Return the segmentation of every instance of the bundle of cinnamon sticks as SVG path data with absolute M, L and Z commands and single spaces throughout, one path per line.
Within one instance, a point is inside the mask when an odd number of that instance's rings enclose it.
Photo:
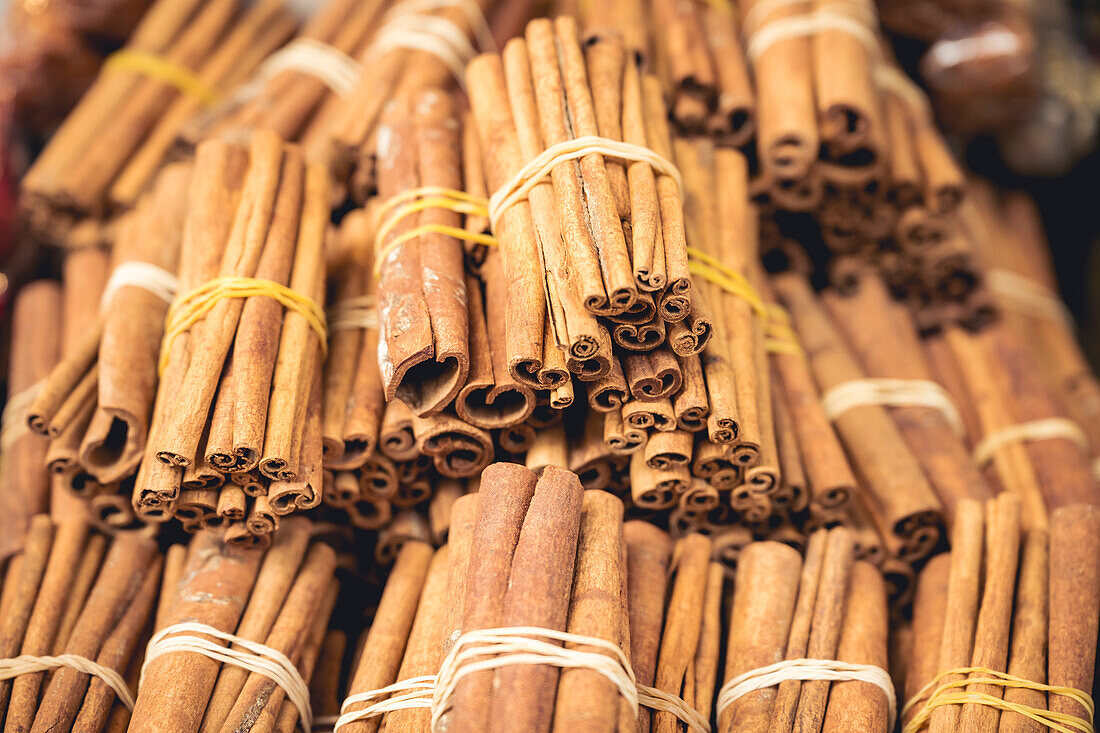
M 580 720 L 594 731 L 634 727 L 634 711 L 608 677 L 581 664 L 561 670 L 556 666 L 522 663 L 461 675 L 445 701 L 428 708 L 379 706 L 387 700 L 424 694 L 422 688 L 400 688 L 408 680 L 443 679 L 442 666 L 456 645 L 465 650 L 476 635 L 511 628 L 538 638 L 540 631 L 575 634 L 564 649 L 622 658 L 638 683 L 682 700 L 678 716 L 668 710 L 639 709 L 638 729 L 673 730 L 687 719 L 705 722 L 710 716 L 718 666 L 724 574 L 720 565 L 711 561 L 711 541 L 697 533 L 674 543 L 663 531 L 641 521 L 622 522 L 622 503 L 603 491 L 584 491 L 575 473 L 548 467 L 540 477 L 519 465 L 496 463 L 485 470 L 478 493 L 459 498 L 454 504 L 448 543 L 435 552 L 424 542 L 409 541 L 402 547 L 355 660 L 341 710 L 331 677 L 319 709 L 344 718 L 335 723 L 338 730 L 370 730 L 397 725 L 403 730 L 431 730 L 434 718 L 451 730 L 573 730 Z M 352 645 L 342 640 L 334 651 L 350 657 Z M 321 668 L 339 667 L 338 660 L 322 661 Z
M 312 529 L 309 520 L 288 517 L 275 542 L 265 551 L 226 544 L 220 530 L 201 530 L 186 549 L 176 545 L 168 556 L 168 568 L 175 568 L 170 583 L 166 583 L 160 599 L 153 642 L 149 645 L 129 731 L 191 730 L 273 730 L 290 732 L 310 722 L 299 719 L 303 708 L 309 715 L 308 696 L 303 707 L 296 695 L 312 674 L 339 590 L 335 574 L 337 554 L 327 543 L 311 540 Z M 245 664 L 229 663 L 216 656 L 198 654 L 179 644 L 215 640 L 214 651 L 227 645 L 209 634 L 226 634 Z M 284 661 L 298 671 L 295 685 L 247 665 L 250 659 Z M 247 646 L 252 642 L 263 645 L 263 650 Z
M 111 540 L 93 531 L 81 520 L 68 519 L 55 523 L 46 515 L 34 516 L 21 551 L 6 563 L 0 599 L 0 657 L 6 662 L 0 685 L 0 712 L 7 730 L 35 731 L 68 730 L 79 731 L 126 730 L 143 649 L 163 578 L 167 581 L 170 570 L 152 538 L 140 533 L 124 533 Z M 94 676 L 86 664 L 102 670 Z
M 1053 511 L 1048 529 L 1033 524 L 1016 497 L 1006 493 L 985 504 L 968 500 L 959 503 L 950 552 L 934 558 L 921 572 L 915 600 L 904 682 L 907 705 L 903 714 L 905 730 L 1033 730 L 1058 724 L 1076 727 L 1092 719 L 1091 701 L 1084 704 L 1092 688 L 1100 601 L 1096 588 L 1100 587 L 1100 517 L 1095 506 L 1071 505 Z
M 182 3 L 160 0 L 146 13 L 125 47 L 106 62 L 95 82 L 51 139 L 22 182 L 22 204 L 33 227 L 44 240 L 60 243 L 76 221 L 88 217 L 103 219 L 108 213 L 130 207 L 154 178 L 185 121 L 244 79 L 268 53 L 279 47 L 295 31 L 296 18 L 280 0 L 272 0 L 245 6 L 233 0 Z
M 718 731 L 820 730 L 827 731 L 889 731 L 894 719 L 894 693 L 886 673 L 888 625 L 885 582 L 880 572 L 867 562 L 855 559 L 855 539 L 848 529 L 819 530 L 810 536 L 804 557 L 790 547 L 776 542 L 756 542 L 742 549 L 728 623 L 724 685 L 717 699 Z M 831 660 L 839 663 L 832 678 L 783 671 L 802 669 Z M 761 683 L 745 685 L 771 670 L 779 675 Z

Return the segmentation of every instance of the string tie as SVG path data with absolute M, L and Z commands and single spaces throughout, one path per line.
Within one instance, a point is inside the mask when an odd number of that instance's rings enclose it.
M 196 653 L 222 663 L 238 667 L 269 678 L 285 691 L 287 698 L 298 710 L 298 722 L 304 733 L 310 733 L 313 721 L 308 687 L 295 666 L 285 654 L 266 645 L 227 633 L 206 624 L 195 622 L 183 622 L 169 626 L 158 632 L 150 639 L 141 671 L 141 680 L 153 660 L 166 654 L 180 652 Z M 209 635 L 234 646 L 223 646 L 197 634 Z
M 1088 450 L 1088 439 L 1078 424 L 1066 418 L 1052 417 L 1009 426 L 986 435 L 974 448 L 973 459 L 980 467 L 991 461 L 997 450 L 1010 443 L 1038 441 L 1053 439 L 1067 439 L 1075 443 L 1083 449 Z
M 717 701 L 717 713 L 720 718 L 726 709 L 742 696 L 754 691 L 779 685 L 783 681 L 793 680 L 804 681 L 818 680 L 835 682 L 858 681 L 874 685 L 883 691 L 886 698 L 889 717 L 888 731 L 893 729 L 897 705 L 896 695 L 890 675 L 882 668 L 874 665 L 851 663 L 834 660 L 801 658 L 783 661 L 748 671 L 727 681 L 720 690 Z
M 916 379 L 865 378 L 843 382 L 827 390 L 821 397 L 824 410 L 829 419 L 834 421 L 847 411 L 858 407 L 867 406 L 901 407 L 910 406 L 928 407 L 940 411 L 958 437 L 965 437 L 965 427 L 960 414 L 950 394 L 939 384 L 929 380 Z
M 54 656 L 21 655 L 13 658 L 0 659 L 0 680 L 8 680 L 23 675 L 47 671 L 63 667 L 67 667 L 100 679 L 114 691 L 118 698 L 128 709 L 133 710 L 135 703 L 134 696 L 119 673 L 83 656 L 72 654 L 63 654 Z

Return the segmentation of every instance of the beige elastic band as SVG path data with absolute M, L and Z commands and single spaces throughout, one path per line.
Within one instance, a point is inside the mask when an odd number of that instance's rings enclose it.
M 883 406 L 890 407 L 913 406 L 927 407 L 940 411 L 957 436 L 965 437 L 965 428 L 962 418 L 949 393 L 940 384 L 927 380 L 913 380 L 882 378 L 866 378 L 843 382 L 827 390 L 822 396 L 822 405 L 827 416 L 834 421 L 848 410 L 863 406 Z
M 62 654 L 54 656 L 44 656 L 22 655 L 14 658 L 0 659 L 0 680 L 8 680 L 22 675 L 46 671 L 63 667 L 68 667 L 85 674 L 98 677 L 114 691 L 118 698 L 128 709 L 133 710 L 135 703 L 133 695 L 120 674 L 116 671 L 103 666 L 92 660 L 82 656 L 71 654 Z
M 432 729 L 436 730 L 441 717 L 450 709 L 451 699 L 458 684 L 468 674 L 509 666 L 536 664 L 595 671 L 611 681 L 635 711 L 639 704 L 673 714 L 696 733 L 710 733 L 708 721 L 678 697 L 637 683 L 629 662 L 618 646 L 606 640 L 537 627 L 510 627 L 467 632 L 460 636 L 443 662 L 438 675 L 429 675 L 407 679 L 384 688 L 350 696 L 344 702 L 333 732 L 355 721 L 402 709 L 426 708 L 432 711 Z M 602 651 L 594 652 L 565 648 L 557 644 L 532 637 L 592 647 Z M 350 712 L 350 706 L 370 702 L 368 708 Z
M 1008 270 L 994 269 L 986 273 L 986 282 L 991 291 L 1002 298 L 1007 306 L 1026 315 L 1042 318 L 1067 325 L 1071 329 L 1075 329 L 1075 322 L 1070 312 L 1061 299 L 1047 288 L 1031 279 Z
M 530 191 L 550 174 L 559 163 L 581 158 L 590 154 L 601 154 L 608 157 L 629 161 L 647 163 L 659 173 L 674 179 L 682 194 L 683 188 L 682 178 L 679 171 L 673 163 L 649 149 L 643 146 L 591 135 L 577 138 L 552 145 L 523 166 L 514 176 L 491 196 L 487 207 L 491 228 L 495 230 L 500 217 L 508 208 L 526 198 Z
M 269 678 L 285 691 L 288 700 L 296 707 L 299 717 L 298 722 L 304 733 L 310 733 L 313 721 L 308 687 L 295 666 L 285 654 L 263 644 L 238 637 L 202 623 L 184 622 L 171 625 L 153 635 L 147 647 L 139 681 L 139 690 L 149 664 L 157 658 L 166 654 L 180 652 L 198 653 L 211 659 L 259 674 Z M 226 647 L 197 634 L 212 636 L 235 646 Z
M 27 412 L 30 406 L 41 391 L 46 380 L 41 380 L 36 383 L 10 397 L 7 402 L 0 417 L 0 454 L 6 454 L 11 447 L 22 437 L 30 431 L 27 421 Z
M 176 275 L 154 264 L 141 261 L 129 261 L 120 264 L 114 269 L 103 290 L 99 306 L 101 312 L 107 308 L 115 294 L 123 287 L 131 286 L 145 289 L 170 305 L 177 295 L 179 283 Z
M 358 62 L 342 51 L 326 43 L 311 38 L 300 38 L 293 41 L 266 59 L 259 67 L 248 87 L 255 85 L 257 91 L 268 81 L 284 71 L 293 70 L 315 77 L 323 83 L 337 95 L 345 96 L 353 90 L 361 78 L 362 68 Z M 254 92 L 247 96 L 254 96 Z
M 1013 425 L 993 432 L 985 436 L 973 450 L 973 460 L 980 466 L 984 465 L 992 459 L 996 451 L 1010 443 L 1062 439 L 1071 440 L 1085 450 L 1089 448 L 1087 437 L 1078 424 L 1066 418 L 1054 417 Z
M 746 672 L 727 681 L 720 690 L 717 700 L 717 714 L 720 719 L 726 709 L 742 696 L 754 691 L 779 685 L 782 681 L 793 680 L 803 681 L 820 680 L 836 682 L 857 681 L 875 685 L 886 695 L 889 720 L 887 730 L 893 730 L 897 706 L 897 700 L 892 680 L 886 670 L 874 665 L 860 664 L 831 660 L 803 658 L 783 661 Z
M 379 326 L 376 305 L 376 299 L 372 294 L 338 301 L 332 306 L 327 315 L 328 330 L 330 334 L 335 331 L 361 328 L 371 330 L 378 330 Z

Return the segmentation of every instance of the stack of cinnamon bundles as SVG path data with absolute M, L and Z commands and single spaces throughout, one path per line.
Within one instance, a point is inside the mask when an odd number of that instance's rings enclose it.
M 217 102 L 218 97 L 244 80 L 264 57 L 284 43 L 294 32 L 298 19 L 280 0 L 248 4 L 230 0 L 159 0 L 143 17 L 124 48 L 107 60 L 95 82 L 53 136 L 22 182 L 22 205 L 31 224 L 46 241 L 59 244 L 79 220 L 100 221 L 120 209 L 130 208 L 162 166 L 182 126 L 199 111 Z
M 44 732 L 58 730 L 88 731 L 125 730 L 144 647 L 161 590 L 162 572 L 166 583 L 170 572 L 152 537 L 129 533 L 111 540 L 93 531 L 80 519 L 67 519 L 56 523 L 42 513 L 32 519 L 20 552 L 9 559 L 4 569 L 0 608 L 0 657 L 3 661 L 0 683 L 0 714 L 7 730 Z M 95 677 L 80 662 L 105 670 Z

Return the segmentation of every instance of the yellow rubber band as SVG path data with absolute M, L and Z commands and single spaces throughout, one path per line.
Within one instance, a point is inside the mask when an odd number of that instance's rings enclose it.
M 185 95 L 192 97 L 206 106 L 211 106 L 217 102 L 219 94 L 193 71 L 177 63 L 152 53 L 131 49 L 123 49 L 111 55 L 104 64 L 104 69 L 117 71 L 122 70 L 135 72 L 169 84 Z
M 792 326 L 790 316 L 784 308 L 776 303 L 767 305 L 768 319 L 765 329 L 764 349 L 770 353 L 779 353 L 791 355 L 803 355 L 804 351 L 799 340 L 797 333 Z
M 903 718 L 924 698 L 928 696 L 920 711 L 904 727 L 902 733 L 916 733 L 928 722 L 933 710 L 939 707 L 971 703 L 989 706 L 1007 712 L 1017 713 L 1059 733 L 1094 733 L 1095 706 L 1090 695 L 1074 688 L 1055 686 L 1039 683 L 984 667 L 963 667 L 940 673 L 907 702 L 902 711 Z M 1026 689 L 1068 697 L 1080 704 L 1087 712 L 1087 719 L 1021 704 L 1008 702 L 996 696 L 977 692 L 949 692 L 972 684 L 986 684 L 1008 688 Z M 962 679 L 939 685 L 942 679 L 952 675 L 964 675 Z M 988 677 L 968 678 L 971 673 L 989 675 Z
M 428 209 L 444 209 L 463 215 L 487 217 L 487 200 L 460 190 L 436 186 L 424 186 L 405 191 L 390 198 L 378 211 L 378 219 L 383 222 L 378 228 L 375 238 L 375 275 L 379 273 L 383 263 L 395 248 L 426 233 L 436 233 L 487 246 L 496 246 L 497 240 L 491 235 L 469 231 L 460 227 L 436 223 L 422 225 L 386 241 L 388 234 L 405 218 Z
M 227 298 L 244 298 L 260 296 L 272 298 L 288 309 L 297 312 L 305 318 L 308 324 L 317 333 L 322 354 L 327 351 L 327 329 L 324 311 L 314 300 L 284 285 L 268 280 L 245 277 L 222 277 L 208 282 L 175 301 L 169 309 L 166 319 L 165 334 L 162 344 L 159 366 L 160 374 L 166 368 L 171 347 L 176 338 L 188 330 L 211 310 L 218 302 Z

